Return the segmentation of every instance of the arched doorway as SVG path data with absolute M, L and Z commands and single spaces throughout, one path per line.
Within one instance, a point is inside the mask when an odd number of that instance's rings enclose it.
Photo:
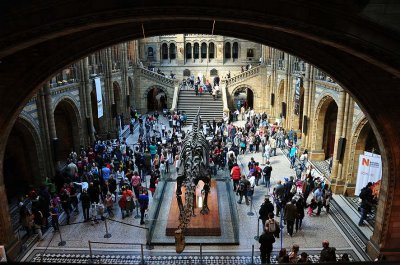
M 121 100 L 121 90 L 119 85 L 118 82 L 114 81 L 113 84 L 113 90 L 114 104 L 112 104 L 112 116 L 115 117 L 123 112 L 122 110 L 123 108 Z
M 337 104 L 333 98 L 329 95 L 325 95 L 319 102 L 316 112 L 318 113 L 317 118 L 314 129 L 315 139 L 315 145 L 313 149 L 315 150 L 314 159 L 319 160 L 324 160 L 330 157 L 330 155 L 333 155 L 335 142 L 335 136 L 337 117 L 338 108 Z
M 276 106 L 277 109 L 278 107 L 277 115 L 278 113 L 281 118 L 286 118 L 287 113 L 286 112 L 286 104 L 284 96 L 284 80 L 281 80 L 279 84 L 278 93 L 278 103 Z
M 235 89 L 233 93 L 233 104 L 234 108 L 240 109 L 242 106 L 246 108 L 245 109 L 251 108 L 252 110 L 254 107 L 254 96 L 253 92 L 249 87 L 243 86 Z
M 300 95 L 299 112 L 299 122 L 298 127 L 301 132 L 303 128 L 303 117 L 304 101 L 304 89 L 302 86 L 300 89 Z
M 39 137 L 33 127 L 26 121 L 24 119 L 18 118 L 14 125 L 7 142 L 4 160 L 4 178 L 8 199 L 11 204 L 15 198 L 26 195 L 30 186 L 37 186 L 41 184 L 41 174 L 39 166 L 39 160 L 40 152 L 38 152 L 38 148 L 40 148 Z
M 338 107 L 334 101 L 331 101 L 328 106 L 326 110 L 324 122 L 323 133 L 323 138 L 322 149 L 324 150 L 325 158 L 326 159 L 327 159 L 332 156 L 334 152 L 335 138 L 336 127 L 337 119 Z
M 358 125 L 363 127 L 362 128 L 357 130 L 360 130 L 357 139 L 355 139 L 356 142 L 354 147 L 353 168 L 352 174 L 353 174 L 355 180 L 357 176 L 358 165 L 359 161 L 359 156 L 363 154 L 365 152 L 363 151 L 372 152 L 376 154 L 381 154 L 380 148 L 377 141 L 376 137 L 372 130 L 370 123 L 366 121 L 366 119 Z
M 69 154 L 72 150 L 78 152 L 80 146 L 79 123 L 78 119 L 79 115 L 78 111 L 74 103 L 67 99 L 59 101 L 54 111 L 54 117 L 58 142 L 56 150 L 56 161 L 66 161 Z
M 148 111 L 156 111 L 154 110 L 162 111 L 162 110 L 167 108 L 167 95 L 163 89 L 159 87 L 153 87 L 148 91 L 147 96 L 147 107 Z

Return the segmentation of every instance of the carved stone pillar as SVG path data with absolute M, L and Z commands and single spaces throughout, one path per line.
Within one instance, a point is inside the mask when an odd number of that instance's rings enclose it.
M 338 147 L 338 142 L 340 137 L 342 137 L 343 123 L 345 117 L 346 99 L 347 98 L 346 93 L 343 89 L 342 91 L 341 89 L 339 97 L 339 102 L 337 118 L 335 136 L 335 140 L 333 158 L 331 177 L 331 183 L 333 192 L 338 192 L 336 189 L 337 184 L 342 185 L 342 184 L 337 183 L 338 179 L 340 179 L 339 176 L 339 165 L 340 161 L 337 159 Z
M 89 137 L 91 142 L 95 141 L 94 130 L 93 120 L 92 105 L 91 96 L 92 86 L 91 82 L 89 78 L 89 72 L 88 57 L 86 57 L 80 61 L 81 80 L 82 94 L 83 98 L 84 114 L 86 121 L 86 125 Z

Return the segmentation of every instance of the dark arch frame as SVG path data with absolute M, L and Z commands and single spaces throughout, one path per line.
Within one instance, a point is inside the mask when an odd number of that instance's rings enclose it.
M 396 31 L 382 19 L 380 26 L 362 13 L 368 2 L 334 0 L 322 3 L 309 0 L 301 1 L 292 0 L 271 2 L 257 1 L 250 5 L 244 2 L 234 0 L 227 11 L 226 3 L 207 2 L 199 6 L 197 1 L 175 1 L 167 6 L 160 0 L 149 2 L 109 2 L 101 0 L 94 6 L 88 6 L 87 1 L 59 1 L 56 6 L 51 0 L 45 0 L 32 6 L 20 3 L 1 3 L 0 20 L 2 27 L 0 34 L 0 81 L 0 98 L 4 104 L 0 104 L 0 144 L 0 158 L 4 157 L 4 146 L 14 121 L 23 106 L 48 77 L 73 61 L 99 49 L 124 41 L 143 37 L 143 24 L 148 36 L 176 33 L 209 33 L 212 22 L 216 21 L 217 28 L 213 34 L 237 37 L 273 46 L 301 57 L 312 63 L 332 77 L 353 96 L 366 115 L 382 149 L 384 168 L 383 186 L 388 187 L 380 202 L 387 206 L 379 209 L 378 216 L 381 220 L 371 239 L 374 243 L 368 247 L 372 252 L 382 249 L 387 254 L 393 256 L 389 250 L 397 249 L 398 235 L 389 232 L 389 226 L 400 219 L 391 213 L 395 210 L 393 203 L 400 186 L 395 176 L 400 176 L 400 151 L 395 145 L 400 127 L 399 112 L 397 99 L 400 95 L 400 55 L 398 51 L 400 40 Z M 20 17 L 44 19 L 27 19 L 14 24 L 15 13 Z M 0 238 L 9 238 L 9 232 L 5 232 Z M 331 21 L 341 21 L 332 25 Z M 3 180 L 0 175 L 0 185 Z M 75 7 L 72 11 L 71 4 Z

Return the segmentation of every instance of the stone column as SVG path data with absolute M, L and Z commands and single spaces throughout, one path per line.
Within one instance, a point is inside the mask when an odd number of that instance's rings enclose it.
M 339 167 L 339 160 L 337 160 L 338 146 L 338 141 L 339 139 L 342 135 L 343 124 L 345 111 L 346 101 L 346 92 L 343 90 L 340 91 L 337 119 L 335 135 L 335 141 L 332 166 L 331 179 L 332 190 L 336 193 L 336 183 L 338 179 Z
M 112 126 L 113 124 L 112 106 L 114 103 L 113 91 L 112 82 L 111 77 L 112 79 L 112 71 L 111 52 L 111 48 L 107 48 L 102 51 L 102 58 L 104 69 L 104 88 L 105 94 L 104 92 L 105 97 L 104 108 L 105 130 L 108 131 L 113 131 L 114 127 Z
M 9 210 L 7 197 L 6 192 L 6 188 L 3 181 L 3 177 L 1 177 L 0 190 L 0 226 L 1 230 L 0 235 L 0 245 L 4 245 L 7 253 L 11 258 L 15 258 L 19 253 L 19 245 L 17 239 L 14 234 Z M 4 149 L 1 155 L 2 160 L 4 156 Z M 4 146 L 5 150 L 5 144 Z
M 87 128 L 91 143 L 95 140 L 94 131 L 93 118 L 92 107 L 91 94 L 92 86 L 91 82 L 89 78 L 88 57 L 86 57 L 80 61 L 81 78 L 82 94 L 84 94 L 85 95 L 83 103 L 86 122 L 86 127 L 90 127 L 91 128 Z
M 43 140 L 43 147 L 46 167 L 46 176 L 52 176 L 55 171 L 55 162 L 52 149 L 51 148 L 51 144 L 50 135 L 48 127 L 48 122 L 45 104 L 45 99 L 43 89 L 43 87 L 39 89 L 39 90 L 36 96 L 36 100 L 38 120 L 40 125 L 40 133 Z
M 128 118 L 129 114 L 129 103 L 128 98 L 130 91 L 129 93 L 128 78 L 128 72 L 127 51 L 127 45 L 127 43 L 120 44 L 120 56 L 121 76 L 121 85 L 123 93 L 122 94 L 122 105 L 126 107 L 123 108 L 124 116 L 124 117 Z
M 271 105 L 271 115 L 274 119 L 276 118 L 277 108 L 277 96 L 276 89 L 277 83 L 276 85 L 277 79 L 277 73 L 276 62 L 277 64 L 276 55 L 276 49 L 274 48 L 272 48 L 271 61 L 271 94 L 273 93 L 275 98 L 273 108 Z
M 304 102 L 302 108 L 303 106 L 303 120 L 305 115 L 307 117 L 307 121 L 310 120 L 309 102 L 310 86 L 310 65 L 306 62 L 305 76 L 303 84 L 304 92 Z M 307 132 L 306 134 L 303 127 L 302 130 L 302 145 L 304 149 L 307 149 L 309 140 L 309 137 L 306 137 L 310 134 L 309 131 L 310 127 L 307 128 Z
M 48 82 L 46 82 L 43 87 L 44 99 L 46 111 L 46 113 L 50 142 L 52 153 L 57 163 L 57 165 L 59 165 L 60 159 L 57 155 L 58 151 L 58 139 L 56 133 L 56 129 L 54 117 L 54 112 L 52 102 L 52 98 Z

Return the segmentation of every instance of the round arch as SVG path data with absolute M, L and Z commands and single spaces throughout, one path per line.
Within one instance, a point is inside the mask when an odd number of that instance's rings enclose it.
M 209 33 L 211 21 L 215 20 L 218 24 L 218 34 L 247 39 L 276 47 L 298 56 L 315 65 L 339 82 L 341 86 L 349 91 L 368 118 L 382 148 L 382 157 L 385 163 L 383 185 L 386 189 L 380 199 L 384 206 L 378 210 L 379 221 L 372 237 L 373 243 L 368 246 L 369 250 L 377 252 L 381 249 L 390 256 L 400 255 L 396 244 L 400 237 L 397 233 L 389 233 L 393 223 L 398 221 L 397 215 L 391 215 L 395 210 L 394 205 L 398 202 L 399 182 L 395 177 L 400 175 L 400 152 L 396 145 L 400 123 L 397 99 L 400 95 L 400 82 L 400 55 L 397 50 L 400 45 L 400 40 L 394 30 L 398 25 L 379 13 L 380 11 L 371 7 L 375 1 L 343 1 L 335 0 L 322 4 L 309 1 L 277 1 L 266 6 L 265 1 L 257 1 L 252 5 L 234 0 L 227 13 L 225 3 L 205 2 L 200 8 L 196 1 L 176 1 L 167 5 L 160 0 L 136 2 L 120 2 L 118 6 L 109 1 L 99 0 L 94 7 L 88 8 L 84 1 L 60 1 L 55 6 L 51 0 L 45 0 L 31 6 L 17 2 L 12 4 L 3 3 L 1 20 L 4 31 L 0 33 L 0 56 L 2 60 L 0 67 L 0 114 L 1 142 L 0 157 L 4 156 L 5 144 L 13 123 L 24 105 L 35 90 L 39 88 L 46 79 L 73 61 L 99 49 L 127 40 L 140 38 L 143 34 L 141 24 L 145 21 L 144 28 L 150 31 L 147 36 L 180 33 Z M 43 17 L 43 21 L 33 19 L 28 22 L 15 23 L 15 13 L 22 17 Z M 64 11 L 70 9 L 71 4 L 75 6 L 74 13 Z M 5 232 L 0 239 L 7 238 L 10 232 Z M 331 24 L 334 19 L 342 23 Z M 378 25 L 377 17 L 382 18 Z M 319 14 L 314 17 L 307 14 Z M 178 19 L 176 13 L 180 14 Z
M 120 85 L 117 81 L 114 81 L 112 84 L 113 88 L 112 92 L 113 94 L 113 98 L 114 100 L 111 107 L 112 111 L 112 116 L 115 117 L 121 113 L 123 112 L 122 93 Z
M 81 145 L 83 143 L 81 134 L 82 130 L 81 121 L 78 107 L 70 97 L 63 97 L 59 98 L 55 104 L 54 112 L 53 112 L 58 142 L 56 149 L 56 161 L 65 161 L 72 150 L 78 152 Z
M 146 89 L 145 93 L 144 93 L 143 97 L 146 101 L 147 111 L 156 111 L 154 110 L 162 111 L 164 108 L 168 108 L 169 99 L 168 91 L 167 89 L 157 85 L 153 85 Z
M 231 103 L 233 107 L 234 108 L 238 108 L 240 109 L 242 107 L 254 109 L 255 104 L 254 103 L 254 99 L 257 97 L 256 94 L 251 86 L 244 84 L 236 87 L 232 90 L 231 94 L 232 99 Z
M 320 160 L 324 160 L 330 157 L 334 153 L 335 135 L 336 124 L 337 118 L 338 106 L 333 97 L 329 95 L 325 95 L 318 103 L 316 111 L 317 115 L 315 116 L 314 125 L 314 137 L 315 135 L 314 144 L 314 150 L 316 151 L 321 150 L 322 152 L 318 159 L 316 155 L 313 157 Z
M 284 80 L 283 79 L 279 81 L 278 90 L 278 98 L 277 103 L 279 104 L 276 104 L 277 112 L 275 112 L 281 116 L 281 117 L 287 115 L 286 112 L 286 99 L 284 98 L 285 92 Z M 285 103 L 285 108 L 284 106 Z
M 41 185 L 44 178 L 44 166 L 42 145 L 39 134 L 34 125 L 22 115 L 16 121 L 6 145 L 6 148 L 4 160 L 4 179 L 7 190 L 7 196 L 9 200 L 16 199 L 27 194 L 29 187 Z M 15 185 L 15 183 L 20 183 L 20 185 Z
M 380 154 L 381 152 L 375 136 L 369 123 L 366 117 L 362 117 L 358 122 L 355 130 L 352 136 L 351 143 L 351 152 L 352 156 L 350 158 L 348 171 L 347 175 L 351 178 L 350 182 L 356 183 L 357 179 L 357 173 L 359 160 L 359 155 L 363 154 L 364 150 L 365 151 L 371 152 L 373 148 L 375 153 Z

